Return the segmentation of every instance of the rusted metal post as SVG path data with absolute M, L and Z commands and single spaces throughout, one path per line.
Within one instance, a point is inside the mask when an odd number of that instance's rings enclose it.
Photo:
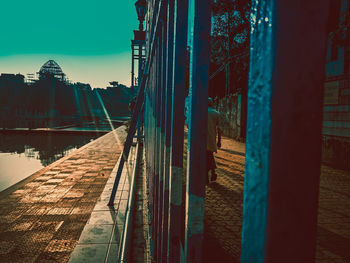
M 208 97 L 209 73 L 209 52 L 210 20 L 211 16 L 210 11 L 210 0 L 190 0 L 189 17 L 189 30 L 190 58 L 190 71 L 189 75 L 190 87 L 190 113 L 191 117 L 189 121 L 188 138 L 187 180 L 186 213 L 185 254 L 188 262 L 202 262 L 202 251 L 204 220 L 204 203 L 206 176 L 206 147 L 207 125 Z
M 248 113 L 243 217 L 241 262 L 315 262 L 317 209 L 320 169 L 323 84 L 325 70 L 326 30 L 328 0 L 311 0 L 307 1 L 281 0 L 269 1 L 268 0 L 252 1 L 251 58 L 248 97 Z

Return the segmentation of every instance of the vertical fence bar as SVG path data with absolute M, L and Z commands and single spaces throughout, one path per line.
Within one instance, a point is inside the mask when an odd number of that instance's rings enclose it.
M 323 85 L 325 66 L 326 31 L 328 0 L 311 0 L 302 2 L 291 0 L 273 0 L 252 1 L 251 58 L 248 97 L 248 111 L 244 197 L 241 262 L 314 262 L 315 256 L 317 212 L 321 151 L 321 136 Z
M 150 23 L 147 27 L 149 29 L 147 41 L 147 57 L 151 62 L 152 73 L 151 75 L 153 87 L 151 87 L 150 100 L 152 118 L 149 125 L 153 127 L 148 131 L 153 139 L 151 144 L 149 143 L 148 155 L 152 158 L 152 175 L 149 180 L 151 211 L 151 253 L 155 261 L 159 261 L 161 250 L 160 244 L 162 241 L 161 239 L 163 211 L 162 213 L 163 197 L 163 182 L 162 178 L 163 174 L 163 163 L 162 159 L 164 156 L 163 150 L 164 144 L 164 119 L 163 115 L 164 111 L 163 107 L 164 101 L 163 86 L 165 69 L 163 64 L 164 52 L 163 40 L 164 34 L 162 30 L 164 11 L 166 6 L 164 1 L 154 0 L 156 1 L 149 2 L 150 7 L 148 15 Z
M 209 61 L 210 11 L 210 0 L 190 0 L 189 19 L 189 39 L 191 52 L 190 57 L 190 71 L 189 75 L 190 87 L 190 111 L 191 117 L 189 122 L 188 141 L 187 176 L 186 215 L 185 254 L 188 262 L 202 262 L 202 250 L 204 221 L 204 203 L 206 176 L 206 147 L 207 125 L 208 97 L 209 73 Z
M 160 108 L 160 134 L 159 157 L 160 161 L 159 162 L 159 194 L 158 207 L 159 211 L 158 228 L 158 236 L 157 234 L 158 242 L 157 246 L 158 250 L 158 257 L 157 255 L 158 262 L 161 262 L 162 256 L 162 251 L 161 247 L 162 239 L 162 234 L 163 218 L 164 216 L 163 211 L 164 189 L 164 157 L 165 135 L 165 94 L 166 72 L 166 58 L 167 54 L 166 45 L 166 34 L 167 36 L 166 27 L 166 21 L 165 12 L 162 12 L 162 16 L 161 23 L 162 23 L 161 30 L 161 65 L 160 88 L 160 105 L 157 106 Z
M 152 257 L 154 252 L 154 235 L 155 201 L 154 202 L 155 195 L 155 153 L 154 148 L 156 143 L 155 132 L 155 106 L 154 108 L 156 98 L 155 93 L 156 81 L 157 55 L 157 51 L 152 58 L 153 61 L 152 66 L 152 86 L 150 87 L 151 95 L 151 100 L 150 104 L 151 108 L 150 117 L 151 115 L 150 124 L 150 134 L 151 142 L 149 148 L 149 153 L 151 160 L 151 164 L 152 170 L 150 175 L 150 179 L 149 183 L 150 187 L 150 192 L 149 196 L 152 207 L 150 208 L 151 216 L 151 227 L 150 231 L 151 235 L 151 251 Z
M 154 256 L 157 261 L 158 243 L 158 237 L 159 215 L 159 163 L 160 133 L 160 108 L 159 106 L 161 102 L 160 86 L 161 78 L 161 35 L 157 37 L 157 62 L 156 87 L 155 85 L 156 90 L 155 117 L 155 123 L 156 121 L 155 130 L 155 135 L 156 141 L 154 149 L 155 151 L 155 190 L 154 205 L 155 209 L 154 218 L 154 247 L 155 245 L 154 252 Z
M 155 162 L 156 154 L 155 156 L 156 136 L 156 126 L 155 111 L 156 93 L 157 61 L 158 57 L 157 59 L 158 54 L 156 53 L 152 59 L 153 59 L 153 71 L 152 78 L 153 76 L 151 91 L 152 89 L 151 97 L 152 101 L 151 102 L 151 121 L 150 123 L 151 127 L 150 131 L 152 140 L 150 147 L 151 163 L 152 167 L 151 180 L 150 185 L 152 190 L 150 194 L 150 197 L 152 201 L 152 208 L 150 211 L 152 212 L 151 219 L 151 225 L 152 229 L 151 229 L 150 233 L 152 233 L 151 244 L 151 251 L 152 257 L 154 254 L 154 237 L 155 221 L 154 223 L 155 217 L 155 206 L 156 208 L 155 201 L 156 192 L 155 183 L 156 178 L 155 173 L 156 175 L 155 166 Z
M 167 22 L 166 47 L 167 51 L 166 60 L 166 81 L 164 89 L 165 89 L 165 141 L 163 173 L 164 173 L 164 184 L 163 211 L 162 242 L 161 246 L 162 254 L 162 262 L 167 262 L 167 254 L 168 232 L 168 224 L 169 202 L 169 180 L 170 158 L 170 147 L 171 125 L 171 111 L 172 101 L 171 92 L 173 64 L 173 50 L 174 28 L 174 1 L 168 1 L 167 10 Z
M 160 108 L 161 100 L 161 86 L 162 64 L 161 66 L 162 58 L 161 35 L 159 33 L 158 46 L 158 53 L 159 55 L 157 63 L 158 63 L 157 70 L 158 71 L 157 76 L 157 95 L 156 116 L 156 137 L 157 142 L 155 150 L 156 152 L 156 189 L 156 195 L 155 202 L 156 208 L 157 214 L 156 212 L 155 239 L 155 260 L 158 261 L 158 252 L 159 230 L 159 218 L 160 210 L 159 205 L 160 193 L 159 188 L 160 190 L 160 152 L 159 152 L 161 141 L 161 106 Z
M 188 7 L 188 0 L 180 1 L 176 0 L 174 12 L 175 19 L 174 54 L 173 68 L 172 91 L 171 130 L 170 150 L 171 154 L 170 160 L 171 164 L 169 181 L 170 185 L 169 189 L 170 193 L 169 221 L 168 254 L 168 261 L 174 263 L 180 262 L 181 236 L 181 219 L 182 189 L 183 167 L 183 155 L 184 133 L 184 117 L 185 97 L 186 75 L 187 39 Z
M 147 162 L 147 174 L 148 178 L 147 178 L 149 193 L 149 198 L 148 207 L 150 214 L 149 216 L 151 224 L 150 225 L 149 233 L 153 234 L 153 210 L 154 206 L 153 203 L 154 189 L 153 185 L 154 179 L 154 164 L 153 166 L 154 160 L 154 152 L 152 148 L 154 144 L 153 130 L 154 128 L 154 116 L 153 112 L 154 90 L 154 64 L 153 62 L 150 71 L 150 79 L 148 89 L 147 88 L 148 94 L 147 101 L 149 106 L 147 108 L 148 114 L 147 112 L 148 119 L 146 128 L 148 136 L 145 140 L 146 145 L 145 150 L 145 155 Z M 153 252 L 153 245 L 152 241 L 153 239 L 151 236 L 151 255 Z M 154 62 L 155 56 L 151 58 Z

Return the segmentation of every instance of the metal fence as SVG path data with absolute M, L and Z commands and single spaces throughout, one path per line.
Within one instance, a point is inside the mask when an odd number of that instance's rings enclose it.
M 252 1 L 252 17 L 246 151 L 241 262 L 313 262 L 315 256 L 317 209 L 321 151 L 322 97 L 325 55 L 328 0 L 312 0 L 305 2 L 290 0 Z M 204 224 L 204 205 L 206 174 L 206 146 L 209 68 L 210 0 L 149 0 L 146 21 L 146 61 L 134 115 L 144 110 L 144 143 L 148 184 L 152 257 L 157 262 L 203 262 L 202 251 Z M 189 84 L 188 126 L 186 143 L 184 115 L 187 76 Z M 133 136 L 138 118 L 133 117 L 128 137 Z M 129 137 L 124 150 L 127 159 Z M 114 201 L 113 192 L 110 203 Z
M 209 7 L 209 1 L 163 1 L 156 0 L 148 2 L 149 6 L 148 18 L 146 20 L 146 47 L 149 70 L 145 95 L 145 110 L 144 115 L 146 163 L 150 201 L 151 223 L 153 258 L 158 262 L 178 262 L 182 261 L 195 262 L 201 262 L 202 251 L 205 179 L 206 170 L 205 165 L 206 144 L 209 55 L 210 12 Z M 191 116 L 188 127 L 188 141 L 186 193 L 186 200 L 183 200 L 183 176 L 185 103 L 186 77 L 189 77 L 191 101 Z M 190 58 L 188 62 L 188 52 L 190 52 Z

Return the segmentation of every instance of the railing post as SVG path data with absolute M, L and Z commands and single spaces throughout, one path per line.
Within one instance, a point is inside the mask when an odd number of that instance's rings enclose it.
M 208 97 L 209 73 L 209 61 L 210 11 L 210 0 L 190 0 L 189 17 L 189 27 L 190 61 L 190 71 L 189 75 L 190 87 L 189 86 L 191 102 L 188 138 L 187 179 L 186 216 L 185 254 L 188 262 L 202 262 L 202 251 L 204 220 L 204 203 L 206 176 L 206 147 L 207 125 Z
M 164 160 L 163 169 L 164 179 L 163 202 L 163 214 L 162 237 L 161 249 L 162 253 L 162 262 L 167 262 L 168 230 L 169 201 L 169 181 L 170 159 L 170 147 L 171 125 L 171 116 L 172 96 L 171 90 L 172 86 L 173 66 L 174 24 L 174 1 L 168 0 L 167 7 L 166 43 L 167 55 L 166 53 L 165 78 L 165 84 L 164 88 L 165 94 L 165 113 L 164 117 L 165 131 Z
M 165 139 L 165 109 L 166 87 L 166 66 L 167 48 L 166 41 L 167 35 L 166 20 L 166 16 L 165 9 L 163 7 L 164 13 L 162 13 L 160 46 L 161 48 L 161 64 L 160 71 L 161 69 L 160 82 L 160 103 L 158 106 L 160 109 L 160 142 L 158 151 L 159 153 L 159 192 L 158 207 L 159 211 L 158 218 L 158 232 L 157 239 L 158 237 L 157 248 L 157 261 L 162 263 L 162 246 L 163 228 L 164 210 L 163 212 L 164 189 L 164 161 Z
M 159 165 L 160 157 L 159 151 L 160 145 L 160 121 L 161 109 L 159 106 L 161 102 L 161 93 L 160 89 L 161 77 L 161 34 L 157 39 L 157 49 L 156 72 L 157 70 L 156 76 L 155 87 L 156 91 L 155 96 L 156 97 L 155 104 L 155 123 L 156 121 L 155 130 L 155 145 L 154 149 L 155 153 L 155 182 L 154 205 L 154 210 L 155 208 L 153 225 L 154 229 L 154 233 L 153 237 L 154 243 L 154 256 L 157 261 L 158 253 L 158 242 L 159 236 L 158 238 L 159 214 L 159 202 L 160 194 L 159 190 L 160 180 L 160 170 L 159 172 L 160 163 Z
M 156 92 L 156 88 L 157 66 L 157 52 L 152 59 L 153 60 L 152 67 L 152 80 L 150 88 L 151 92 L 151 110 L 150 114 L 151 118 L 150 123 L 150 134 L 151 140 L 150 147 L 148 153 L 150 160 L 150 164 L 152 168 L 150 175 L 150 201 L 151 205 L 152 205 L 150 209 L 151 213 L 151 226 L 150 233 L 152 233 L 151 244 L 151 251 L 152 257 L 154 254 L 154 239 L 155 223 L 154 225 L 156 202 L 155 204 L 156 189 L 155 184 L 156 186 L 156 173 L 155 169 L 156 151 L 155 152 L 156 146 L 156 117 L 155 112 Z
M 284 0 L 261 0 L 252 2 L 251 56 L 248 97 L 248 113 L 245 172 L 241 262 L 314 262 L 316 241 L 316 228 L 321 149 L 321 135 L 323 83 L 325 70 L 326 29 L 328 0 L 310 0 L 306 1 Z
M 188 13 L 188 0 L 175 0 L 175 17 L 174 56 L 174 63 L 172 85 L 172 100 L 171 123 L 171 142 L 170 149 L 171 155 L 170 159 L 171 165 L 169 183 L 170 184 L 169 188 L 170 194 L 169 220 L 168 253 L 168 262 L 176 263 L 180 261 L 180 251 L 184 244 L 181 244 L 181 222 L 182 218 L 181 214 L 182 194 L 183 162 L 184 128 L 184 117 L 185 97 L 186 75 L 187 39 Z

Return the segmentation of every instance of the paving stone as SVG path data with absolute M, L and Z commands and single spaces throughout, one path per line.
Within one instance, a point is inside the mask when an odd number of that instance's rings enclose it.
M 77 245 L 69 260 L 69 263 L 91 263 L 104 262 L 108 248 L 108 244 L 81 244 Z
M 68 262 L 71 254 L 74 249 L 96 203 L 100 197 L 109 175 L 117 162 L 120 152 L 113 134 L 109 133 L 93 142 L 86 147 L 76 150 L 72 155 L 65 159 L 52 164 L 49 170 L 23 185 L 19 185 L 14 191 L 0 198 L 0 262 Z M 123 142 L 126 136 L 124 128 L 120 127 L 117 132 Z M 112 238 L 112 229 L 110 229 L 109 238 Z M 121 229 L 116 228 L 117 232 Z M 100 262 L 92 260 L 91 262 Z
M 13 241 L 0 241 L 0 255 L 7 254 L 16 246 L 16 243 Z
M 106 211 L 93 211 L 91 214 L 91 216 L 88 222 L 88 224 L 113 224 L 116 220 L 116 214 L 114 210 L 110 209 Z
M 71 252 L 72 251 L 64 252 L 52 252 L 46 251 L 40 254 L 35 262 L 52 263 L 63 262 L 67 262 L 69 259 Z
M 77 242 L 76 240 L 66 239 L 52 239 L 45 249 L 45 251 L 50 252 L 62 252 L 73 251 L 73 250 L 77 244 Z
M 113 228 L 113 224 L 92 225 L 87 224 L 85 227 L 83 232 L 79 240 L 79 244 L 101 244 L 108 243 L 111 237 Z
M 109 248 L 109 253 L 108 251 L 107 259 L 106 263 L 113 263 L 117 262 L 117 256 L 119 253 L 119 244 L 111 244 Z
M 212 262 L 224 254 L 232 260 L 226 262 L 239 262 L 241 237 L 243 192 L 244 176 L 244 160 L 245 144 L 223 137 L 222 143 L 223 147 L 215 155 L 218 167 L 217 171 L 218 177 L 217 182 L 209 184 L 206 189 L 205 218 L 205 237 L 204 241 L 206 262 Z M 337 169 L 322 165 L 321 168 L 318 223 L 319 227 L 317 242 L 323 246 L 317 245 L 316 263 L 329 262 L 350 262 L 350 172 Z

